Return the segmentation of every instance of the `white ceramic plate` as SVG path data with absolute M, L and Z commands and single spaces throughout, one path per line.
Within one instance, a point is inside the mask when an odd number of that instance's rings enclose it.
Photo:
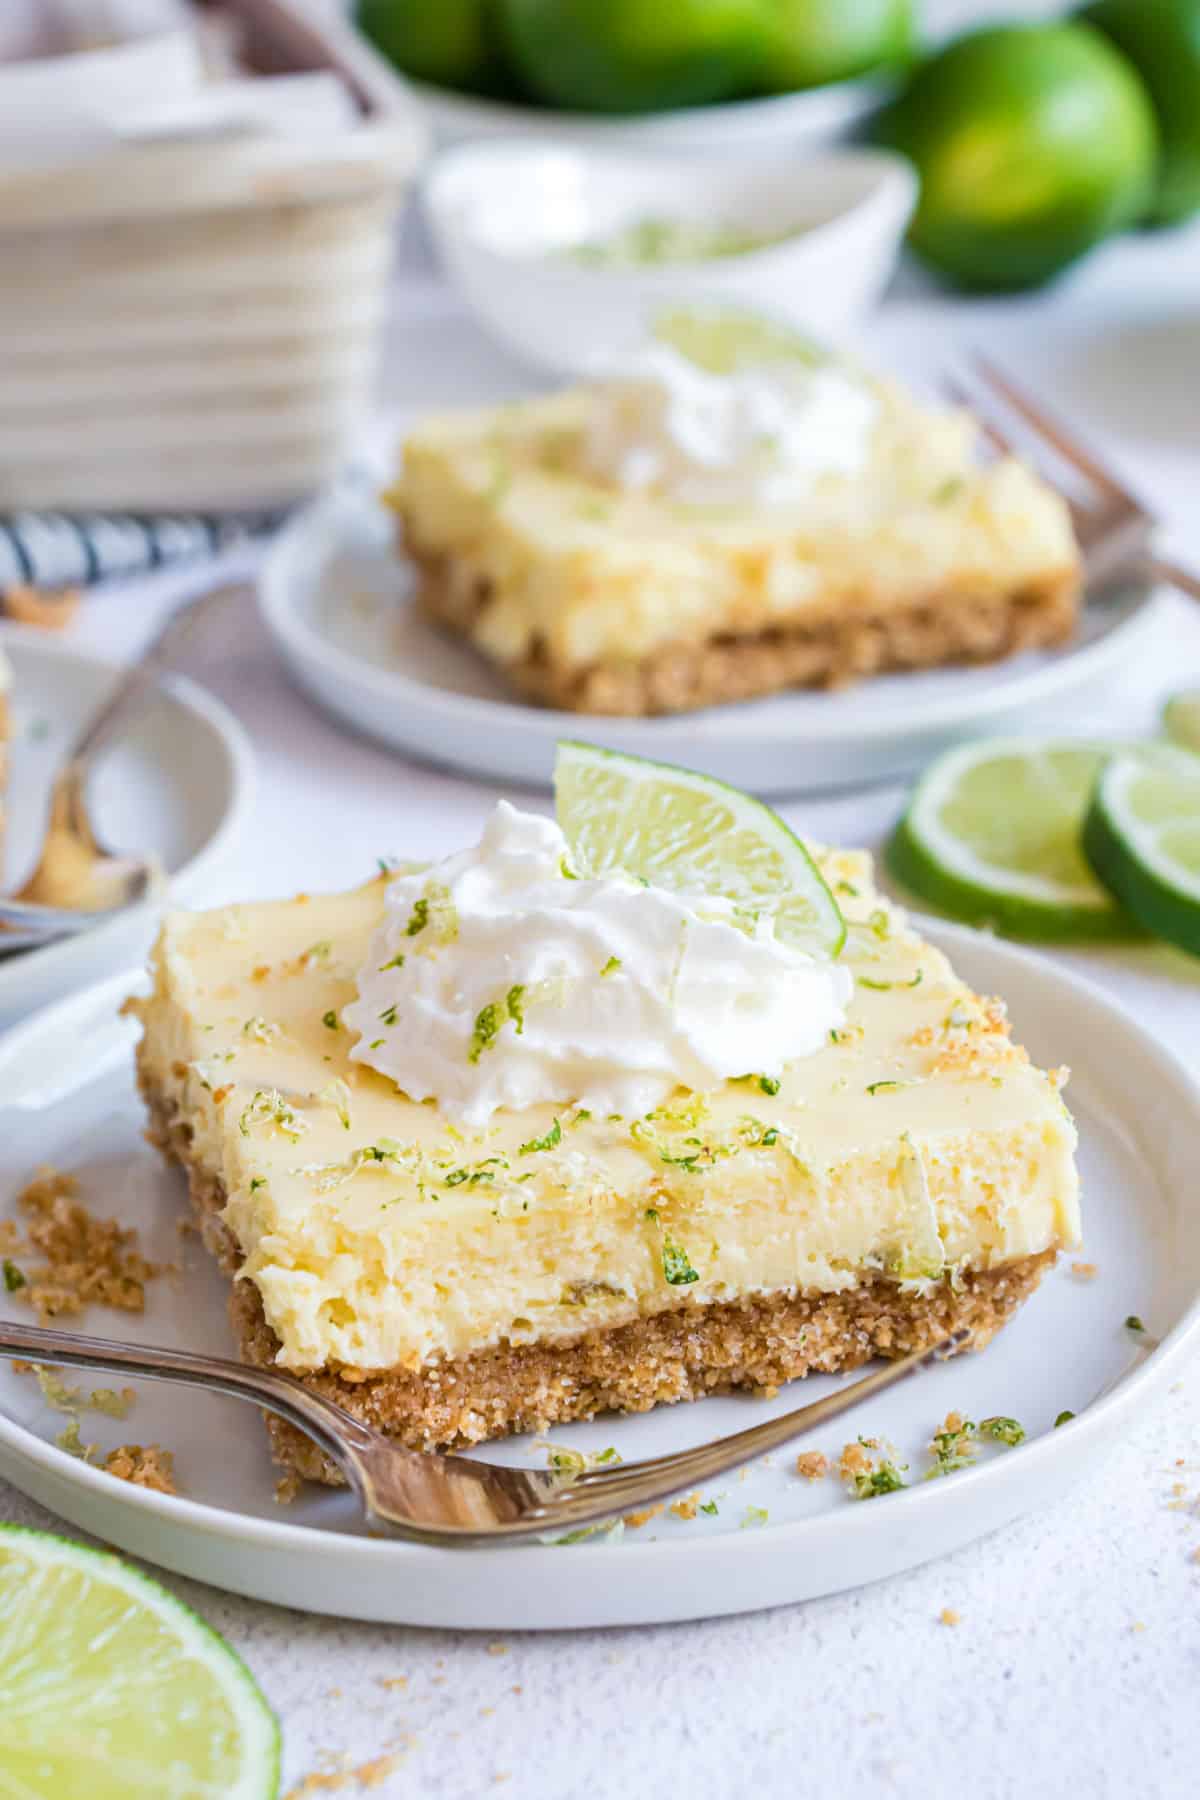
M 405 88 L 417 98 L 438 143 L 445 144 L 484 137 L 537 135 L 582 145 L 632 146 L 676 150 L 785 150 L 833 141 L 857 126 L 883 103 L 891 89 L 886 81 L 859 79 L 789 94 L 637 115 L 606 116 L 494 101 L 429 84 L 405 81 Z
M 1063 707 L 1125 669 L 1154 624 L 1154 595 L 1143 587 L 1089 603 L 1076 642 L 1059 652 L 1031 652 L 993 666 L 889 676 L 834 693 L 800 692 L 668 718 L 616 719 L 546 710 L 514 701 L 500 678 L 472 650 L 427 625 L 412 606 L 410 577 L 394 551 L 394 527 L 365 468 L 291 519 L 271 545 L 261 566 L 259 592 L 267 626 L 295 680 L 328 711 L 393 748 L 488 779 L 530 785 L 548 785 L 558 738 L 582 736 L 613 748 L 682 763 L 761 794 L 808 793 L 895 778 L 919 767 L 943 749 L 967 736 L 1061 722 Z
M 802 1482 L 786 1451 L 708 1489 L 720 1512 L 687 1522 L 666 1515 L 617 1541 L 444 1552 L 368 1536 L 347 1494 L 311 1489 L 286 1512 L 276 1505 L 262 1426 L 252 1410 L 229 1401 L 146 1386 L 125 1423 L 87 1414 L 84 1433 L 105 1448 L 130 1440 L 172 1448 L 185 1499 L 168 1499 L 126 1486 L 52 1447 L 62 1419 L 46 1410 L 33 1383 L 0 1363 L 0 1471 L 25 1492 L 98 1537 L 176 1570 L 232 1590 L 305 1609 L 399 1623 L 508 1630 L 670 1621 L 767 1607 L 857 1585 L 937 1557 L 1057 1497 L 1084 1476 L 1173 1377 L 1200 1337 L 1200 1214 L 1193 1197 L 1200 1134 L 1200 1086 L 1151 1036 L 1092 988 L 1029 954 L 954 927 L 928 928 L 970 982 L 1009 999 L 1017 1031 L 1039 1060 L 1072 1064 L 1071 1101 L 1081 1128 L 1088 1258 L 1100 1272 L 1087 1283 L 1060 1267 L 985 1353 L 956 1361 L 867 1404 L 803 1446 L 835 1454 L 859 1433 L 890 1437 L 909 1464 L 916 1485 L 877 1504 L 850 1502 L 835 1481 Z M 229 1350 L 224 1285 L 194 1240 L 177 1237 L 183 1185 L 145 1145 L 126 1052 L 133 1030 L 112 1020 L 130 976 L 68 1001 L 30 1022 L 0 1045 L 0 1098 L 47 1102 L 38 1110 L 0 1110 L 0 1218 L 37 1162 L 85 1170 L 84 1196 L 142 1227 L 151 1255 L 185 1261 L 182 1275 L 152 1284 L 146 1318 L 90 1316 L 86 1328 L 215 1351 Z M 832 1383 L 815 1377 L 768 1402 L 732 1397 L 555 1431 L 555 1439 L 592 1451 L 613 1444 L 628 1461 L 704 1441 L 814 1398 Z M 921 1484 L 929 1433 L 953 1407 L 977 1419 L 999 1412 L 1022 1420 L 1030 1440 L 1016 1451 L 992 1447 L 973 1470 Z M 88 1056 L 103 1058 L 125 1034 L 123 1066 L 80 1092 L 61 1091 Z M 1123 1328 L 1134 1313 L 1163 1341 L 1152 1349 Z M 488 1452 L 514 1462 L 538 1456 L 527 1440 Z M 1059 1431 L 1052 1422 L 1067 1408 L 1078 1417 Z
M 127 735 L 98 758 L 91 793 L 97 825 L 105 840 L 124 850 L 157 850 L 171 875 L 172 897 L 185 900 L 227 851 L 248 812 L 252 789 L 252 756 L 245 734 L 223 705 L 189 681 L 173 678 L 161 685 Z M 76 735 L 93 716 L 117 676 L 117 666 L 31 631 L 3 626 L 0 644 L 14 670 L 13 702 L 15 725 L 10 778 L 10 816 L 4 885 L 15 884 L 28 872 L 40 841 L 50 781 Z M 15 1019 L 145 952 L 155 927 L 157 906 L 133 908 L 122 918 L 78 937 L 0 960 L 0 1021 Z

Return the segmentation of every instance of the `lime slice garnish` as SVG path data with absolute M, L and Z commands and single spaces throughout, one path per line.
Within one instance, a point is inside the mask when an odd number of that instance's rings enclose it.
M 1083 847 L 1094 869 L 1130 912 L 1147 929 L 1193 955 L 1200 955 L 1200 758 L 1181 750 L 1156 747 L 1114 755 L 1101 772 L 1084 825 Z
M 279 1735 L 276 1721 L 248 1670 L 224 1641 L 184 1604 L 117 1557 L 48 1534 L 0 1525 L 0 1793 L 85 1800 L 274 1800 L 279 1779 Z
M 1163 708 L 1162 719 L 1164 729 L 1171 742 L 1191 751 L 1200 752 L 1200 688 L 1189 688 L 1170 697 Z
M 779 938 L 816 956 L 836 957 L 846 936 L 841 911 L 803 843 L 773 810 L 747 794 L 707 776 L 667 764 L 569 741 L 559 743 L 554 776 L 557 814 L 578 873 L 591 876 L 619 870 L 681 894 L 719 896 L 754 911 L 771 911 Z
M 816 340 L 790 326 L 763 315 L 737 307 L 715 306 L 666 308 L 656 316 L 652 328 L 652 336 L 710 374 L 725 375 L 742 368 L 796 361 L 812 368 L 831 361 L 831 353 Z
M 1132 923 L 1095 876 L 1083 853 L 1080 834 L 1091 793 L 1110 747 L 1099 743 L 1067 740 L 984 740 L 957 748 L 938 759 L 921 779 L 888 848 L 888 864 L 896 878 L 918 898 L 957 918 L 1031 939 L 1104 938 L 1130 934 Z

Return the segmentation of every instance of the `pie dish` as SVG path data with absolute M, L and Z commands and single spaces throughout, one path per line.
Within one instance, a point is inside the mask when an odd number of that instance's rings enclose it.
M 398 517 L 402 547 L 419 572 L 419 603 L 427 615 L 474 646 L 526 699 L 567 711 L 630 716 L 671 713 L 798 688 L 836 686 L 890 671 L 984 662 L 1067 641 L 1078 622 L 1080 558 L 1064 501 L 1019 460 L 977 461 L 975 424 L 966 412 L 925 407 L 893 382 L 868 378 L 877 411 L 862 469 L 824 473 L 801 503 L 784 507 L 686 505 L 660 492 L 633 490 L 597 477 L 586 461 L 590 390 L 580 388 L 507 407 L 432 417 L 405 442 L 402 471 L 386 498 Z
M 834 1039 L 772 1080 L 748 1075 L 701 1094 L 682 1090 L 641 1118 L 601 1117 L 550 1104 L 496 1113 L 485 1127 L 463 1129 L 350 1056 L 354 1040 L 342 1017 L 385 903 L 386 876 L 353 892 L 167 916 L 153 961 L 153 992 L 129 1004 L 144 1026 L 137 1062 L 154 1141 L 186 1170 L 205 1240 L 233 1281 L 231 1312 L 241 1353 L 250 1363 L 278 1362 L 374 1425 L 422 1449 L 477 1441 L 617 1409 L 636 1411 L 733 1387 L 764 1390 L 810 1372 L 850 1369 L 875 1354 L 898 1355 L 961 1327 L 985 1344 L 1080 1232 L 1074 1128 L 1060 1094 L 1063 1071 L 1041 1073 L 1010 1039 L 1002 1006 L 977 996 L 873 889 L 868 857 L 827 851 L 820 866 L 846 911 L 855 994 Z M 307 1439 L 271 1421 L 276 1457 L 305 1477 L 338 1479 Z

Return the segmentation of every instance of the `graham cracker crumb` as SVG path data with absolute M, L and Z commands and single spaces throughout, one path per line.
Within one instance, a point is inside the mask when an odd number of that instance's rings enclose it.
M 872 1466 L 872 1461 L 866 1449 L 856 1441 L 844 1446 L 838 1465 L 839 1474 L 844 1478 L 869 1471 Z
M 356 1767 L 329 1772 L 315 1772 L 306 1776 L 284 1796 L 282 1800 L 303 1800 L 311 1794 L 343 1791 L 353 1784 L 361 1790 L 377 1789 L 399 1765 L 401 1758 L 397 1755 L 383 1755 Z
M 404 1690 L 408 1684 L 408 1677 L 403 1675 L 379 1678 L 379 1685 L 387 1691 Z
M 95 1217 L 78 1198 L 78 1178 L 46 1166 L 17 1197 L 18 1207 L 27 1215 L 25 1256 L 40 1256 L 43 1260 L 22 1270 L 26 1284 L 16 1290 L 17 1296 L 34 1307 L 42 1324 L 63 1316 L 80 1316 L 91 1303 L 129 1312 L 143 1312 L 145 1303 L 145 1283 L 163 1271 L 140 1253 L 136 1228 L 122 1227 L 116 1219 Z
M 131 1484 L 164 1494 L 175 1495 L 179 1492 L 175 1482 L 172 1453 L 156 1445 L 143 1446 L 132 1444 L 119 1447 L 107 1455 L 102 1466 L 106 1472 Z
M 667 1509 L 675 1515 L 676 1519 L 694 1519 L 700 1510 L 700 1488 L 693 1494 L 682 1494 L 679 1499 L 674 1499 Z
M 1098 1265 L 1093 1263 L 1077 1261 L 1071 1264 L 1071 1274 L 1081 1281 L 1090 1282 L 1096 1278 L 1099 1272 Z
M 697 1515 L 701 1499 L 700 1491 L 695 1491 L 690 1494 L 674 1501 L 670 1504 L 669 1511 L 675 1516 L 684 1520 L 693 1520 Z
M 796 1462 L 796 1473 L 809 1482 L 824 1478 L 829 1472 L 828 1460 L 822 1452 L 810 1451 L 799 1455 Z
M 954 1608 L 944 1607 L 939 1614 L 939 1622 L 946 1626 L 957 1626 L 961 1621 L 960 1614 Z
M 487 1645 L 487 1653 L 492 1656 L 500 1656 L 508 1654 L 509 1646 L 502 1642 L 492 1642 Z
M 302 1487 L 301 1478 L 293 1471 L 289 1471 L 276 1482 L 274 1489 L 274 1496 L 276 1504 L 283 1506 L 291 1505 L 299 1495 Z
M 56 631 L 65 629 L 73 620 L 80 604 L 80 591 L 77 587 L 43 588 L 18 582 L 5 589 L 2 596 L 4 614 L 17 622 L 44 630 Z

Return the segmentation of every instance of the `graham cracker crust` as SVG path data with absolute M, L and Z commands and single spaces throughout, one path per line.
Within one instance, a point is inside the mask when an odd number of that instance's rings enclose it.
M 967 1329 L 980 1349 L 1030 1295 L 1056 1256 L 1052 1249 L 993 1270 L 970 1272 L 923 1295 L 883 1277 L 872 1277 L 845 1294 L 779 1295 L 706 1305 L 680 1299 L 660 1313 L 551 1345 L 500 1345 L 454 1361 L 377 1373 L 331 1367 L 302 1376 L 305 1385 L 332 1398 L 360 1420 L 420 1451 L 462 1446 L 613 1412 L 637 1412 L 722 1391 L 773 1388 L 812 1373 L 850 1370 L 877 1356 L 895 1358 L 929 1345 L 953 1331 Z M 139 1082 L 150 1113 L 149 1141 L 185 1170 L 202 1237 L 224 1271 L 235 1278 L 241 1261 L 238 1245 L 219 1216 L 226 1199 L 220 1180 L 192 1158 L 189 1130 L 140 1063 Z M 258 1290 L 251 1281 L 235 1281 L 229 1313 L 242 1360 L 254 1366 L 274 1365 L 280 1344 L 265 1318 Z M 284 1421 L 267 1417 L 275 1462 L 310 1480 L 341 1485 L 341 1474 L 308 1438 Z
M 540 645 L 525 659 L 501 665 L 504 675 L 525 698 L 552 708 L 604 715 L 641 716 L 680 712 L 802 688 L 837 688 L 881 673 L 993 662 L 1030 649 L 1059 646 L 1070 638 L 1077 622 L 1080 585 L 1078 569 L 1065 566 L 1009 592 L 974 592 L 962 587 L 935 590 L 901 607 L 887 607 L 872 593 L 839 594 L 806 621 L 745 634 L 730 633 L 668 643 L 640 661 L 605 660 L 581 669 L 555 666 Z M 491 598 L 489 584 L 446 555 L 423 552 L 409 540 L 402 547 L 420 573 L 416 601 L 423 614 L 458 637 L 471 640 L 475 620 Z

